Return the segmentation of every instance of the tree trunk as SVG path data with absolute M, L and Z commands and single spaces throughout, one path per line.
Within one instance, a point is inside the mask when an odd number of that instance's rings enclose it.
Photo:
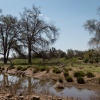
M 31 45 L 29 45 L 28 50 L 28 64 L 32 64 L 31 61 Z
M 7 59 L 5 54 L 4 57 L 4 64 L 7 64 Z

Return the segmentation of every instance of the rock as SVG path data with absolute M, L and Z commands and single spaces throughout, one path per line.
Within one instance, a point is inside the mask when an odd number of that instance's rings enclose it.
M 63 84 L 62 84 L 58 82 L 57 82 L 55 87 L 60 89 L 64 89 L 64 88 Z
M 7 96 L 5 97 L 11 98 L 12 96 L 13 95 L 9 93 L 5 95 Z
M 20 100 L 25 100 L 24 96 L 19 96 Z
M 38 96 L 33 96 L 31 100 L 40 100 L 40 97 Z

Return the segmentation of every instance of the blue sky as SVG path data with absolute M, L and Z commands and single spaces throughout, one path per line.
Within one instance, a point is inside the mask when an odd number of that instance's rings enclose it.
M 56 26 L 60 29 L 60 34 L 59 38 L 54 45 L 51 45 L 54 47 L 58 49 L 60 49 L 66 51 L 68 49 L 81 50 L 85 50 L 89 49 L 88 42 L 91 36 L 90 36 L 88 31 L 85 30 L 83 26 L 85 22 L 89 19 L 91 19 L 98 18 L 97 11 L 97 9 L 100 5 L 100 0 L 0 0 L 0 7 L 3 11 L 3 14 L 11 14 L 15 16 L 19 16 L 19 12 L 22 12 L 24 7 L 31 8 L 34 3 L 37 7 L 40 7 L 41 12 L 46 21 L 51 22 L 49 21 L 53 21 Z

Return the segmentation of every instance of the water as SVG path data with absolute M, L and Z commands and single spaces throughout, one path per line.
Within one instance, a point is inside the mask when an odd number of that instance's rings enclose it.
M 68 97 L 81 98 L 81 100 L 97 100 L 96 97 L 98 97 L 99 93 L 96 92 L 92 90 L 85 89 L 81 89 L 74 87 L 66 87 L 63 89 L 56 89 L 55 90 L 54 85 L 52 81 L 41 81 L 38 79 L 36 79 L 28 77 L 19 77 L 10 75 L 6 75 L 2 74 L 0 76 L 0 86 L 7 87 L 5 86 L 10 86 L 10 91 L 12 88 L 13 92 L 14 92 L 18 94 L 21 93 L 29 93 L 27 94 L 35 93 L 39 93 L 43 94 L 54 95 L 64 97 Z

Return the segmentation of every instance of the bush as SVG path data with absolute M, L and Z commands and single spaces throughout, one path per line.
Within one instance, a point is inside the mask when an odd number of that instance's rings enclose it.
M 18 65 L 17 70 L 21 70 L 22 68 L 23 67 L 19 66 Z
M 84 63 L 88 63 L 89 61 L 87 57 L 86 59 L 84 59 L 83 63 L 84 61 Z
M 64 76 L 67 77 L 69 76 L 69 73 L 68 72 L 64 72 Z
M 58 81 L 61 83 L 63 83 L 63 81 L 60 77 Z
M 53 72 L 57 74 L 61 73 L 61 70 L 56 67 L 54 67 Z
M 73 81 L 72 77 L 66 77 L 66 81 L 69 82 L 73 82 Z
M 38 71 L 39 70 L 35 69 L 34 68 L 33 73 L 37 73 Z
M 21 71 L 23 71 L 27 70 L 27 67 L 23 67 L 22 66 Z
M 91 72 L 87 72 L 86 76 L 89 78 L 94 77 L 94 74 Z
M 74 73 L 74 77 L 84 77 L 85 75 L 86 74 L 82 71 L 78 71 Z
M 44 71 L 48 69 L 46 68 L 48 67 L 42 66 L 40 67 L 40 71 Z
M 80 77 L 77 78 L 77 83 L 82 84 L 84 84 L 85 83 L 84 78 Z

